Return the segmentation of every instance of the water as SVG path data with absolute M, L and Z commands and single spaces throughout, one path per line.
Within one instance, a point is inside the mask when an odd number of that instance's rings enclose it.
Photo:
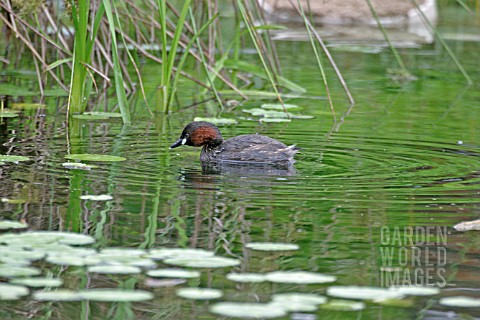
M 478 271 L 478 231 L 460 233 L 451 228 L 457 223 L 480 218 L 480 133 L 478 129 L 480 94 L 478 88 L 479 42 L 451 41 L 451 46 L 476 83 L 469 87 L 439 45 L 401 50 L 408 68 L 419 80 L 402 84 L 388 78 L 386 69 L 396 66 L 390 53 L 369 54 L 337 51 L 334 56 L 357 102 L 350 110 L 338 82 L 332 77 L 330 83 L 339 124 L 333 125 L 328 103 L 324 99 L 308 98 L 288 100 L 303 107 L 302 113 L 316 116 L 311 120 L 294 120 L 290 123 L 262 125 L 243 119 L 242 107 L 224 115 L 241 119 L 239 125 L 220 127 L 224 137 L 259 132 L 301 148 L 293 172 L 230 169 L 220 173 L 202 172 L 198 149 L 184 147 L 169 151 L 168 146 L 178 138 L 184 125 L 196 115 L 208 115 L 211 107 L 185 111 L 157 123 L 139 118 L 128 129 L 115 120 L 105 122 L 79 121 L 75 134 L 67 134 L 63 117 L 54 114 L 58 100 L 49 100 L 47 111 L 25 111 L 21 118 L 3 120 L 1 127 L 1 154 L 29 155 L 32 161 L 0 166 L 0 197 L 24 200 L 20 204 L 5 202 L 0 204 L 1 218 L 27 221 L 33 229 L 68 230 L 92 234 L 97 240 L 96 247 L 112 246 L 142 248 L 165 246 L 205 248 L 243 260 L 234 270 L 248 272 L 266 272 L 278 270 L 305 270 L 338 276 L 337 285 L 386 286 L 390 284 L 435 285 L 442 288 L 439 296 L 411 298 L 409 307 L 382 306 L 370 302 L 362 312 L 319 311 L 311 318 L 368 319 L 422 319 L 445 318 L 452 312 L 480 317 L 478 309 L 445 307 L 438 304 L 439 297 L 465 295 L 479 298 L 480 277 Z M 63 270 L 39 261 L 40 266 L 63 277 L 68 287 L 139 287 L 155 292 L 155 300 L 144 303 L 125 304 L 77 303 L 3 302 L 2 318 L 22 318 L 27 310 L 33 317 L 60 318 L 81 318 L 102 319 L 105 313 L 118 317 L 187 319 L 216 317 L 208 312 L 209 303 L 189 301 L 175 297 L 173 287 L 147 288 L 143 276 L 117 277 L 87 275 L 72 268 Z M 225 291 L 224 301 L 269 301 L 270 294 L 282 292 L 313 292 L 324 294 L 328 285 L 235 284 L 224 279 L 227 270 L 203 271 L 201 279 L 187 282 L 192 286 L 219 288 Z M 319 74 L 313 66 L 307 43 L 278 42 L 278 46 L 286 77 L 307 88 L 310 97 L 325 96 Z M 116 163 L 101 163 L 90 171 L 67 170 L 60 165 L 67 153 L 98 153 L 124 156 L 128 161 Z M 289 242 L 300 245 L 300 251 L 285 253 L 260 253 L 246 249 L 245 244 L 253 241 Z M 86 202 L 79 199 L 81 194 L 111 194 L 115 199 L 110 202 Z M 257 106 L 262 102 L 250 101 L 246 106 Z

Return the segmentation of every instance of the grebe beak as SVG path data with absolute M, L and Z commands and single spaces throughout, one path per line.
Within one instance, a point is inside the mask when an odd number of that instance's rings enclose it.
M 187 141 L 187 139 L 185 138 L 178 140 L 170 146 L 170 149 L 172 149 L 180 146 L 185 144 Z

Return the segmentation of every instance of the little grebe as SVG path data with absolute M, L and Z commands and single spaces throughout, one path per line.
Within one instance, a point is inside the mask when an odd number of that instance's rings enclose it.
M 178 141 L 171 145 L 170 148 L 175 148 L 184 145 L 194 146 L 196 147 L 203 146 L 200 157 L 201 162 L 228 162 L 273 164 L 277 165 L 288 166 L 294 163 L 293 157 L 298 150 L 294 145 L 288 146 L 274 139 L 257 134 L 240 135 L 223 141 L 222 136 L 218 128 L 210 122 L 197 121 L 199 122 L 192 122 L 185 127 Z

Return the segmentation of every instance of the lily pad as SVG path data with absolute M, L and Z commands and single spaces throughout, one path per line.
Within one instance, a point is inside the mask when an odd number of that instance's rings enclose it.
M 60 278 L 37 277 L 30 277 L 28 278 L 23 278 L 11 279 L 10 283 L 19 285 L 23 285 L 29 287 L 57 287 L 62 285 L 64 281 Z
M 27 202 L 23 199 L 13 199 L 5 198 L 1 198 L 1 202 L 13 204 L 21 204 Z
M 0 155 L 0 162 L 12 162 L 16 163 L 18 162 L 31 160 L 29 158 L 24 156 L 6 155 Z
M 16 103 L 12 104 L 12 109 L 38 109 L 45 108 L 46 106 L 45 104 L 37 103 Z
M 18 117 L 18 114 L 13 112 L 7 112 L 3 111 L 5 112 L 0 112 L 0 118 L 11 118 Z
M 236 119 L 228 118 L 210 118 L 196 117 L 195 116 L 194 121 L 204 121 L 212 123 L 216 125 L 227 125 L 236 124 L 238 123 Z
M 108 162 L 119 162 L 124 161 L 127 159 L 126 158 L 118 156 L 107 155 L 97 154 L 73 154 L 69 155 L 66 155 L 65 158 L 70 160 L 85 161 L 89 161 Z
M 276 123 L 287 122 L 291 122 L 291 119 L 285 118 L 262 118 L 259 120 L 262 124 L 263 122 L 268 123 Z
M 87 112 L 84 112 L 83 115 L 101 116 L 109 118 L 120 118 L 122 117 L 121 113 L 115 112 L 104 112 L 91 111 Z
M 457 307 L 476 308 L 480 308 L 480 299 L 466 296 L 457 296 L 455 297 L 445 297 L 440 299 L 439 302 L 442 305 L 452 307 Z
M 396 299 L 404 298 L 402 297 L 405 295 L 399 292 L 384 288 L 379 287 L 357 286 L 332 286 L 327 289 L 327 294 L 335 297 L 348 299 L 371 300 Z
M 100 301 L 107 302 L 134 302 L 150 300 L 154 297 L 153 293 L 147 291 L 141 290 L 134 290 L 112 289 L 90 289 L 88 290 L 80 290 L 79 293 L 82 298 L 86 300 Z
M 93 165 L 89 165 L 84 163 L 76 162 L 64 162 L 66 163 L 62 163 L 62 166 L 68 169 L 72 169 L 87 170 L 92 170 L 90 169 L 95 168 L 98 166 Z
M 24 247 L 28 245 L 38 247 L 42 245 L 49 244 L 55 244 L 53 243 L 72 245 L 83 245 L 90 244 L 95 242 L 95 238 L 89 235 L 65 232 L 53 231 L 31 231 L 33 232 L 15 233 L 9 233 L 0 235 L 0 243 L 17 244 Z
M 28 228 L 28 224 L 21 222 L 17 221 L 5 220 L 1 220 L 0 223 L 0 230 L 13 229 L 21 229 Z
M 105 248 L 101 250 L 100 249 L 99 255 L 102 257 L 112 258 L 128 256 L 129 257 L 138 257 L 142 256 L 146 254 L 146 251 L 142 249 L 134 248 L 110 247 L 112 248 Z
M 84 195 L 80 196 L 80 199 L 84 200 L 101 201 L 105 201 L 112 200 L 113 198 L 112 196 L 108 195 Z
M 228 273 L 226 276 L 227 279 L 235 282 L 248 283 L 248 282 L 253 283 L 258 283 L 266 281 L 266 277 L 264 274 L 252 273 Z
M 337 278 L 334 276 L 318 273 L 303 271 L 277 271 L 275 272 L 271 272 L 266 274 L 266 280 L 271 282 L 282 283 L 312 284 L 319 283 L 325 283 L 334 282 Z
M 276 294 L 272 296 L 273 303 L 277 304 L 288 311 L 293 312 L 312 312 L 317 311 L 318 305 L 326 303 L 327 298 L 319 295 L 306 293 L 284 293 L 280 294 Z
M 98 112 L 92 111 L 90 112 L 85 112 L 81 114 L 73 115 L 73 118 L 85 120 L 105 120 L 111 118 L 120 118 L 123 116 L 119 113 L 111 112 Z
M 76 119 L 83 120 L 105 120 L 109 119 L 109 117 L 98 115 L 90 115 L 82 114 L 79 114 L 71 116 Z
M 200 300 L 209 300 L 221 298 L 223 295 L 222 291 L 218 289 L 204 288 L 181 288 L 176 291 L 176 295 L 183 298 L 187 299 Z
M 139 267 L 126 265 L 96 265 L 94 266 L 89 266 L 87 270 L 87 271 L 92 273 L 109 274 L 138 274 L 142 272 L 142 271 Z
M 453 226 L 454 229 L 461 232 L 469 231 L 474 230 L 480 230 L 480 219 L 478 219 L 476 220 L 468 221 L 464 221 L 457 224 Z
M 282 317 L 286 316 L 287 312 L 286 310 L 273 303 L 261 304 L 263 303 L 251 303 L 229 302 L 221 302 L 215 304 L 210 307 L 210 312 L 223 316 L 228 317 L 251 318 L 261 318 L 268 319 Z
M 240 264 L 240 260 L 231 258 L 212 256 L 214 257 L 178 257 L 165 259 L 163 263 L 185 267 L 200 268 L 220 268 L 236 266 Z
M 349 300 L 333 299 L 328 302 L 328 303 L 321 305 L 321 309 L 331 310 L 338 311 L 359 311 L 365 309 L 365 304 L 362 302 L 353 301 Z
M 65 254 L 51 255 L 47 257 L 46 261 L 53 264 L 60 265 L 79 266 L 96 265 L 100 263 L 101 259 L 96 256 L 84 256 L 86 257 L 77 256 L 66 253 Z
M 169 278 L 197 278 L 201 276 L 200 272 L 196 271 L 186 270 L 175 268 L 167 268 L 163 269 L 149 270 L 147 273 L 148 276 L 153 277 L 160 278 L 158 277 Z
M 246 248 L 248 248 L 252 250 L 267 251 L 283 251 L 298 250 L 299 246 L 295 244 L 285 243 L 263 242 L 251 242 L 246 245 Z
M 0 283 L 0 300 L 15 300 L 20 299 L 20 298 L 29 294 L 29 290 L 27 287 L 23 286 L 15 285 L 4 283 Z
M 296 110 L 301 109 L 298 105 L 292 104 L 262 104 L 261 107 L 263 109 L 276 110 L 280 111 L 289 110 Z
M 407 286 L 401 286 L 397 287 L 391 287 L 390 290 L 397 292 L 404 295 L 423 296 L 435 295 L 440 293 L 440 289 L 438 288 L 433 287 Z
M 32 267 L 20 266 L 6 265 L 2 265 L 4 266 L 0 266 L 0 277 L 10 278 L 17 277 L 22 277 L 35 276 L 41 274 L 41 273 L 40 269 Z
M 83 300 L 83 298 L 78 291 L 69 290 L 65 289 L 59 289 L 61 290 L 49 291 L 35 291 L 32 296 L 34 300 L 41 301 L 79 301 Z
M 186 257 L 195 258 L 210 257 L 214 256 L 214 252 L 201 249 L 193 248 L 162 248 L 158 249 L 154 249 L 150 250 L 146 257 L 151 258 L 157 260 L 161 260 L 169 258 L 173 258 L 177 257 L 179 258 Z

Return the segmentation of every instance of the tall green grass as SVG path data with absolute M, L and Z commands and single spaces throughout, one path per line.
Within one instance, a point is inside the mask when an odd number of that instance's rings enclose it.
M 70 89 L 68 103 L 68 114 L 71 114 L 83 112 L 86 108 L 91 91 L 93 82 L 93 78 L 90 74 L 89 67 L 91 63 L 91 56 L 98 30 L 105 11 L 103 1 L 97 8 L 93 21 L 90 21 L 90 0 L 76 2 L 73 0 L 70 1 L 74 31 L 73 61 L 70 85 Z

